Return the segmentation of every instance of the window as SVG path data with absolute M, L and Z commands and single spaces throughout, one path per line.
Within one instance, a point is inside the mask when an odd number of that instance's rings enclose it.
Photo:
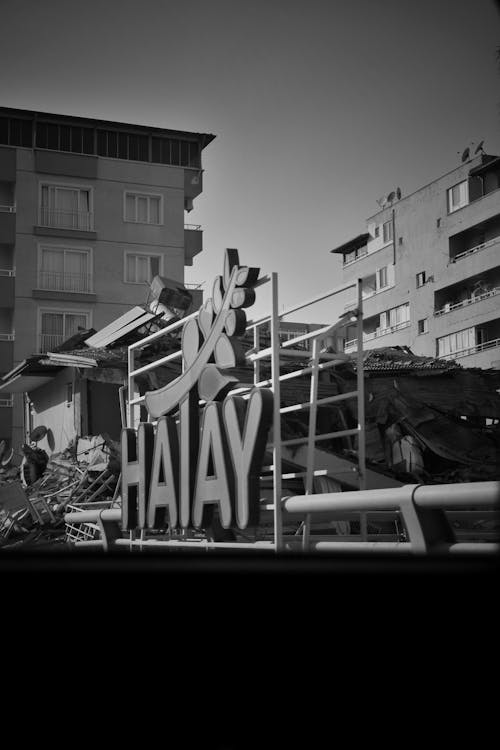
M 31 148 L 32 144 L 32 120 L 27 120 L 14 118 L 0 117 L 0 144 L 14 146 L 26 147 Z
M 43 353 L 51 350 L 57 347 L 80 330 L 85 330 L 89 328 L 90 324 L 90 313 L 80 311 L 68 312 L 57 310 L 40 310 L 40 352 Z
M 375 238 L 379 237 L 379 229 L 380 229 L 378 225 L 376 227 L 375 225 L 374 236 Z
M 125 283 L 151 283 L 154 276 L 162 274 L 163 261 L 163 256 L 159 255 L 135 254 L 125 253 Z
M 163 215 L 162 196 L 158 195 L 150 194 L 135 193 L 126 191 L 124 195 L 124 220 L 128 222 L 142 223 L 158 225 L 163 224 Z
M 393 240 L 393 225 L 392 220 L 388 221 L 383 224 L 383 239 L 384 243 L 387 243 Z
M 471 348 L 475 348 L 476 343 L 474 326 L 449 335 L 441 337 L 436 340 L 437 344 L 437 356 L 444 356 Z
M 92 252 L 90 248 L 69 248 L 57 246 L 39 246 L 39 262 L 38 285 L 39 289 L 58 291 L 92 293 L 93 289 L 92 280 Z
M 388 281 L 387 266 L 377 270 L 377 289 L 381 289 L 388 286 Z
M 94 132 L 92 128 L 75 126 L 63 125 L 38 121 L 36 127 L 36 146 L 39 148 L 66 151 L 75 153 L 94 154 Z
M 427 272 L 423 271 L 416 274 L 416 284 L 417 288 L 422 287 L 426 282 L 426 273 Z
M 97 151 L 98 155 L 115 158 L 142 161 L 149 161 L 149 136 L 111 130 L 97 130 Z
M 425 318 L 424 319 L 418 320 L 418 334 L 420 335 L 428 332 L 428 320 L 429 319 Z
M 92 193 L 92 188 L 82 188 L 70 185 L 47 184 L 40 185 L 40 211 L 39 222 L 41 226 L 58 228 L 82 230 L 89 231 L 93 230 Z
M 468 204 L 469 200 L 468 191 L 468 182 L 466 180 L 448 189 L 448 212 L 451 213 Z
M 380 315 L 380 320 L 379 329 L 384 330 L 395 327 L 406 327 L 410 320 L 409 303 L 404 304 L 383 312 Z
M 344 254 L 343 259 L 343 264 L 346 265 L 368 254 L 368 249 L 366 245 Z

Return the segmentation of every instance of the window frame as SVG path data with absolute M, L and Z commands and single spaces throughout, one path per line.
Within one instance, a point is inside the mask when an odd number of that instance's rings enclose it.
M 423 335 L 429 332 L 428 325 L 428 317 L 427 317 L 417 321 L 417 335 Z M 420 330 L 420 326 L 421 322 L 423 324 L 422 329 L 424 330 Z
M 37 309 L 37 320 L 36 343 L 37 349 L 41 350 L 42 320 L 43 314 L 81 315 L 85 315 L 87 322 L 87 330 L 93 326 L 93 312 L 92 308 L 83 309 L 79 308 L 55 307 L 56 306 L 49 307 L 39 306 Z M 42 353 L 40 351 L 36 353 Z
M 38 183 L 38 225 L 49 228 L 71 231 L 94 231 L 94 188 L 92 185 L 77 183 L 67 183 L 51 180 L 40 180 Z M 89 197 L 89 206 L 88 210 L 89 218 L 88 230 L 78 227 L 74 228 L 70 227 L 53 225 L 47 225 L 42 223 L 42 193 L 43 187 L 67 190 L 79 190 L 78 204 L 80 207 L 80 195 L 82 191 L 88 191 Z M 83 213 L 79 208 L 77 213 Z
M 126 189 L 123 193 L 123 221 L 126 223 L 138 224 L 152 226 L 164 226 L 163 194 L 159 193 L 153 193 L 145 191 Z M 148 219 L 150 215 L 150 198 L 159 198 L 159 222 L 141 221 L 127 218 L 127 196 L 132 196 L 136 199 L 139 197 L 144 197 L 148 198 Z M 135 202 L 135 215 L 138 216 L 137 207 L 137 199 Z
M 450 186 L 447 190 L 447 208 L 448 214 L 454 213 L 456 211 L 468 205 L 469 203 L 469 192 L 468 179 L 464 179 L 454 185 Z M 459 204 L 455 204 L 452 202 L 453 196 L 453 190 L 458 187 L 461 187 L 463 184 L 465 187 L 464 194 L 465 192 L 465 198 L 461 197 Z
M 140 252 L 125 250 L 123 260 L 123 283 L 139 285 L 142 285 L 146 282 L 140 281 L 131 281 L 127 280 L 127 260 L 128 256 L 153 258 L 159 258 L 159 275 L 164 275 L 164 254 L 160 253 L 152 253 Z
M 417 273 L 416 276 L 416 288 L 420 288 L 426 284 L 427 282 L 426 271 L 424 270 L 422 271 Z M 422 279 L 421 284 L 420 282 L 420 278 Z
M 384 245 L 390 244 L 394 241 L 393 228 L 393 223 L 392 218 L 387 221 L 382 223 L 382 233 L 383 241 Z M 386 238 L 386 227 L 389 227 L 390 231 L 387 233 L 390 235 L 389 238 Z
M 37 289 L 48 291 L 53 291 L 71 294 L 94 294 L 94 279 L 93 256 L 93 248 L 89 246 L 60 245 L 51 243 L 39 242 L 37 245 Z M 79 290 L 77 291 L 50 289 L 40 286 L 40 275 L 42 271 L 42 258 L 44 249 L 51 250 L 75 252 L 86 253 L 88 260 L 88 275 L 90 278 L 90 287 L 88 291 Z

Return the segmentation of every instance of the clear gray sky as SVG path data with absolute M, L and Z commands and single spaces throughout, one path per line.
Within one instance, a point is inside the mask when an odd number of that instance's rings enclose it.
M 462 149 L 484 139 L 487 153 L 500 154 L 500 70 L 495 55 L 500 42 L 500 13 L 494 0 L 243 0 L 84 0 L 0 0 L 0 105 L 133 122 L 162 127 L 213 133 L 218 137 L 204 151 L 204 191 L 185 221 L 203 225 L 205 249 L 186 273 L 186 282 L 210 282 L 221 270 L 224 247 L 239 247 L 242 262 L 261 266 L 263 272 L 278 271 L 280 279 L 280 308 L 338 286 L 340 259 L 328 251 L 364 230 L 364 220 L 378 210 L 376 199 L 400 186 L 404 196 L 459 165 Z M 332 304 L 310 318 L 327 321 L 339 313 Z M 266 295 L 263 291 L 250 315 L 263 313 Z

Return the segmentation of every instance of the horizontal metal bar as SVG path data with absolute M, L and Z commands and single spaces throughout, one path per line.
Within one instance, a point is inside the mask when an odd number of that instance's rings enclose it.
M 347 430 L 332 432 L 313 436 L 313 441 L 317 442 L 328 439 L 344 437 L 356 435 L 360 432 L 358 428 L 355 428 Z M 281 445 L 284 447 L 293 445 L 297 445 L 308 442 L 309 437 L 302 437 L 304 438 L 299 438 L 282 441 Z
M 129 373 L 129 377 L 135 377 L 140 374 L 156 368 L 165 363 L 171 361 L 175 359 L 179 359 L 182 355 L 182 350 L 179 350 L 164 357 L 158 360 L 156 360 L 135 370 L 131 370 Z
M 196 318 L 199 314 L 199 309 L 193 313 L 166 327 L 152 334 L 133 343 L 128 346 L 129 352 L 132 351 L 144 348 L 157 339 L 183 326 L 188 321 L 193 318 Z
M 353 391 L 355 392 L 344 393 L 333 396 L 323 398 L 316 401 L 317 407 L 331 403 L 339 402 L 358 397 L 358 391 Z M 311 402 L 305 402 L 303 403 L 280 408 L 280 413 L 285 413 L 303 410 L 311 407 Z
M 129 400 L 129 405 L 134 405 L 142 403 L 145 401 L 145 397 L 143 396 L 142 396 L 132 399 Z
M 131 540 L 122 538 L 116 540 L 115 544 L 121 546 L 136 546 L 141 547 L 145 546 L 154 547 L 187 547 L 192 549 L 196 547 L 205 548 L 240 549 L 274 549 L 274 542 L 270 541 L 242 542 L 211 542 L 207 540 L 155 540 L 151 539 L 137 540 Z
M 64 517 L 65 523 L 97 523 L 100 516 L 103 521 L 114 521 L 119 522 L 121 519 L 121 508 L 113 508 L 111 509 L 104 509 L 88 510 L 66 513 Z

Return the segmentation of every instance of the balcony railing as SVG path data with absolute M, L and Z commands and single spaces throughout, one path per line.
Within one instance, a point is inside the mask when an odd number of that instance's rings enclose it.
M 185 224 L 184 227 L 185 230 L 201 231 L 201 225 L 189 224 Z
M 87 211 L 64 210 L 45 207 L 41 207 L 39 219 L 40 226 L 47 227 L 76 230 L 93 231 L 93 212 Z
M 496 244 L 500 243 L 500 235 L 483 243 L 477 245 L 467 250 L 460 253 L 453 258 L 450 259 L 450 263 L 454 263 L 465 258 L 472 254 L 474 254 L 490 247 Z
M 10 205 L 0 205 L 0 212 L 13 213 L 17 212 L 16 211 L 16 206 L 17 205 L 14 204 Z
M 5 407 L 12 407 L 13 405 L 13 397 L 9 397 L 11 398 L 0 398 L 0 408 Z
M 376 331 L 369 333 L 365 333 L 363 336 L 363 343 L 367 342 L 388 334 L 392 333 L 410 326 L 410 321 L 404 321 L 397 324 L 386 328 L 380 329 L 376 329 Z M 344 351 L 347 353 L 349 349 L 354 349 L 357 345 L 357 338 L 347 341 L 345 344 Z
M 439 359 L 454 359 L 463 357 L 478 353 L 486 350 L 500 346 L 500 339 L 494 339 L 489 341 L 470 347 L 443 355 L 438 356 Z
M 52 350 L 60 345 L 68 336 L 65 337 L 63 334 L 43 334 L 43 332 L 40 336 L 40 353 L 44 353 Z
M 90 274 L 71 273 L 50 271 L 39 271 L 38 280 L 38 288 L 42 290 L 53 291 L 91 293 L 93 292 L 92 275 Z
M 15 277 L 16 274 L 15 269 L 0 269 L 0 277 Z
M 434 316 L 439 316 L 467 306 L 481 301 L 490 297 L 495 296 L 500 293 L 500 287 L 496 287 L 483 294 L 468 298 L 458 303 L 452 304 L 454 305 L 447 304 L 442 308 L 434 312 Z
M 13 333 L 0 333 L 0 341 L 14 341 L 15 339 L 15 334 Z

